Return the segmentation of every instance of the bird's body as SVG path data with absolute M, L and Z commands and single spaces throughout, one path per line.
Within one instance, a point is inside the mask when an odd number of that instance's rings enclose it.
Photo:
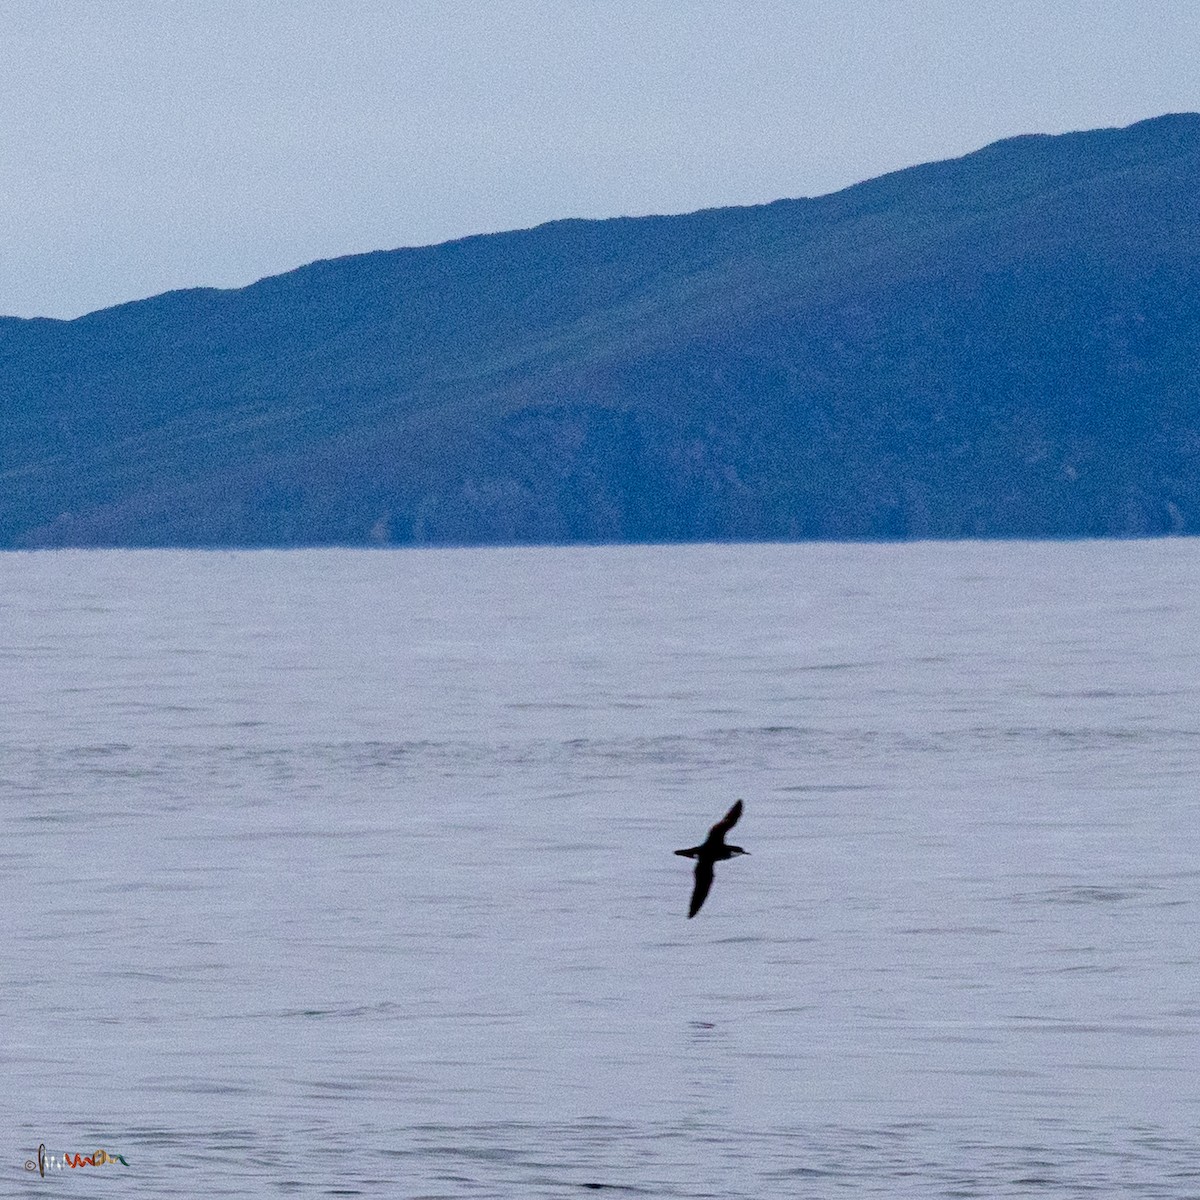
M 740 847 L 725 844 L 725 834 L 736 824 L 742 813 L 743 802 L 739 799 L 722 819 L 711 828 L 705 841 L 698 846 L 674 851 L 677 855 L 696 859 L 695 882 L 688 913 L 688 919 L 694 917 L 701 907 L 711 887 L 713 879 L 713 863 L 749 853 Z

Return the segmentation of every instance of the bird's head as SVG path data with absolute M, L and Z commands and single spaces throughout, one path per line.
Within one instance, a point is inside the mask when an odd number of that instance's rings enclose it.
M 748 855 L 749 852 L 740 847 L 729 845 L 727 847 L 732 856 L 743 855 Z

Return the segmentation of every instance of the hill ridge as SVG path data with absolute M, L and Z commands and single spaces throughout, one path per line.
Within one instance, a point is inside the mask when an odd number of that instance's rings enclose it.
M 563 219 L 520 230 L 317 261 L 237 289 L 181 289 L 64 321 L 0 319 L 0 546 L 414 544 L 832 537 L 1095 536 L 1188 531 L 1200 525 L 1200 431 L 1193 346 L 1199 345 L 1200 114 L 1169 114 L 1120 129 L 1002 139 L 958 158 L 910 167 L 822 196 L 664 216 Z

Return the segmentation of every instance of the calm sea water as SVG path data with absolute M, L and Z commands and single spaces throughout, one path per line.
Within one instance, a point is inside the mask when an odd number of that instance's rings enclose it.
M 560 1197 L 600 1192 L 657 1197 L 1200 1196 L 1200 540 L 1127 543 L 780 546 L 422 552 L 0 554 L 0 912 L 1 1193 L 30 1195 Z M 670 852 L 697 841 L 738 795 L 747 805 L 735 839 L 752 855 L 720 866 L 705 909 L 686 921 L 691 864 Z M 129 1164 L 26 1173 L 40 1142 L 52 1156 L 106 1150 Z

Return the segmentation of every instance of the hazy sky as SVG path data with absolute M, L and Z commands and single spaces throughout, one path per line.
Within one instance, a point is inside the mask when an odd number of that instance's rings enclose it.
M 353 0 L 0 0 L 0 314 L 68 316 L 185 285 L 238 286 L 319 258 L 525 226 L 560 217 L 674 212 L 827 192 L 897 167 L 962 154 L 1003 136 L 1125 124 L 1166 111 L 1200 110 L 1200 1 L 1184 0 L 478 0 Z

